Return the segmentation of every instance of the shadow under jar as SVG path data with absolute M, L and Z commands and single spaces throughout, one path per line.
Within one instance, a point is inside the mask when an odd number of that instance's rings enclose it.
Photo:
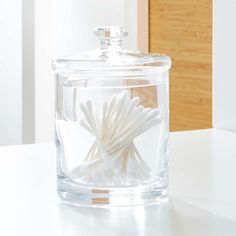
M 101 27 L 94 30 L 101 44 L 99 49 L 54 61 L 53 66 L 55 72 L 57 93 L 56 104 L 56 133 L 58 194 L 64 202 L 77 205 L 90 206 L 127 206 L 167 201 L 168 188 L 168 144 L 169 122 L 168 85 L 168 73 L 171 62 L 168 56 L 160 54 L 149 54 L 124 50 L 123 45 L 123 39 L 127 34 L 123 27 Z

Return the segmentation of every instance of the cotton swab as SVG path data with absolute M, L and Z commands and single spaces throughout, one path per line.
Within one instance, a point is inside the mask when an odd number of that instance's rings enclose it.
M 96 181 L 97 184 L 104 185 L 122 184 L 127 184 L 135 182 L 135 178 L 139 179 L 142 178 L 146 180 L 152 176 L 152 172 L 139 153 L 134 143 L 134 139 L 154 126 L 162 121 L 158 109 L 146 108 L 140 105 L 140 98 L 138 97 L 130 98 L 128 92 L 125 91 L 104 102 L 100 113 L 94 110 L 93 104 L 90 100 L 80 105 L 80 108 L 85 117 L 79 121 L 79 122 L 82 127 L 95 137 L 95 141 L 91 147 L 87 155 L 83 164 L 75 172 L 80 174 L 84 181 Z

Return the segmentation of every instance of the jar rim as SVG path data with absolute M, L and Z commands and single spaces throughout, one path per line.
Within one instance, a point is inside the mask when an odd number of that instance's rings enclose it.
M 104 71 L 108 72 L 109 71 L 110 73 L 114 70 L 120 71 L 125 70 L 125 71 L 130 70 L 136 70 L 140 71 L 145 70 L 146 72 L 161 71 L 169 70 L 171 66 L 171 61 L 170 57 L 163 54 L 146 54 L 149 55 L 146 59 L 130 63 L 126 62 L 128 61 L 123 61 L 123 64 L 120 60 L 117 64 L 113 62 L 102 61 L 92 60 L 78 60 L 74 58 L 70 57 L 71 58 L 65 58 L 57 59 L 52 61 L 52 67 L 54 71 L 76 71 L 80 72 L 89 73 L 97 71 L 99 72 Z
M 73 67 L 72 65 L 68 66 L 68 64 L 60 64 L 60 66 L 59 67 L 54 65 L 55 66 L 54 71 L 57 73 L 73 74 L 77 74 L 81 76 L 88 77 L 94 76 L 98 77 L 102 76 L 107 77 L 113 76 L 114 77 L 125 77 L 123 76 L 130 77 L 138 77 L 151 76 L 157 73 L 164 72 L 169 70 L 171 65 L 170 64 L 163 66 L 130 66 L 116 67 L 112 66 L 108 67 L 103 66 L 103 67 L 82 67 L 77 67 L 77 65 Z

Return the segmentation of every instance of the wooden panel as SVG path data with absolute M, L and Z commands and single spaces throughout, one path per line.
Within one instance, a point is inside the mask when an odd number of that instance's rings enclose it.
M 212 127 L 212 37 L 212 0 L 150 0 L 149 5 L 149 34 L 150 38 L 149 45 L 150 52 L 158 52 L 167 54 L 171 56 L 173 65 L 170 74 L 170 127 L 172 131 L 198 129 L 208 128 Z

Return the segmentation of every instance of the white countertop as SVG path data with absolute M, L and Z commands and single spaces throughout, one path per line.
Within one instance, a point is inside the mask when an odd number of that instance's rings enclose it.
M 55 150 L 53 144 L 41 144 L 7 147 L 0 147 L 0 235 L 9 236 L 88 236 L 127 236 L 150 236 L 154 235 L 167 236 L 236 236 L 236 133 L 217 130 L 201 130 L 199 131 L 177 132 L 171 134 L 170 199 L 170 201 L 164 205 L 132 208 L 94 209 L 69 207 L 58 202 L 56 190 Z

